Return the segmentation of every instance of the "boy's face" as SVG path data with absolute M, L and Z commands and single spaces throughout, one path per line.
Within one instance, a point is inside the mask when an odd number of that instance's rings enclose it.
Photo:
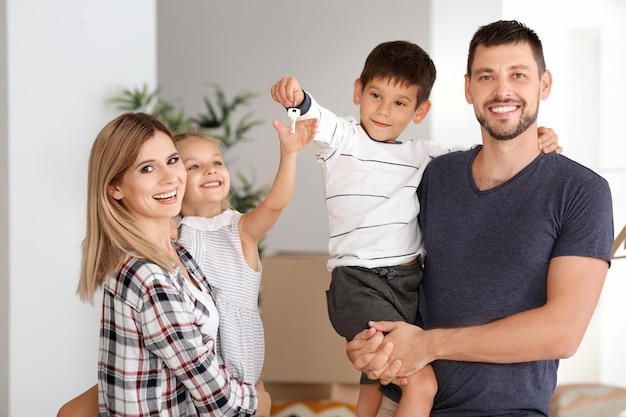
M 404 85 L 388 78 L 374 78 L 362 87 L 360 79 L 355 80 L 353 100 L 355 104 L 360 106 L 360 124 L 372 139 L 381 142 L 395 143 L 397 139 L 411 121 L 416 124 L 420 123 L 426 116 L 430 108 L 430 100 L 417 106 L 418 86 L 414 85 Z

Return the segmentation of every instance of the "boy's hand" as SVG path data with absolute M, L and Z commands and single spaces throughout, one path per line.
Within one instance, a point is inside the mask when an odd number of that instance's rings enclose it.
M 283 77 L 271 87 L 271 95 L 274 100 L 282 105 L 286 108 L 297 107 L 304 101 L 304 93 L 299 84 L 298 80 L 293 77 Z
M 278 134 L 282 151 L 289 154 L 298 152 L 301 149 L 307 146 L 314 138 L 317 132 L 318 123 L 318 119 L 308 119 L 304 120 L 296 121 L 296 128 L 293 134 L 290 131 L 290 126 L 286 126 L 282 124 L 277 120 L 273 121 L 273 125 Z
M 554 151 L 560 154 L 563 149 L 561 146 L 558 146 L 558 136 L 553 129 L 548 128 L 544 127 L 538 127 L 539 143 L 539 148 L 545 153 L 549 153 Z

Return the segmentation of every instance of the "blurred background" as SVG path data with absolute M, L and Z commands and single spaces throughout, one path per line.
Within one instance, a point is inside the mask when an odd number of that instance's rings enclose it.
M 624 0 L 571 1 L 449 0 L 356 0 L 304 2 L 282 0 L 221 2 L 208 0 L 111 0 L 104 2 L 77 0 L 0 0 L 0 271 L 0 416 L 53 415 L 61 404 L 95 383 L 100 306 L 81 303 L 75 293 L 85 221 L 87 160 L 91 144 L 102 127 L 122 111 L 110 101 L 125 89 L 147 86 L 192 116 L 205 111 L 203 97 L 212 95 L 217 83 L 229 98 L 243 91 L 256 94 L 247 110 L 263 122 L 249 131 L 248 139 L 227 152 L 230 172 L 240 172 L 259 186 L 271 184 L 278 162 L 278 142 L 271 120 L 288 121 L 285 110 L 271 100 L 269 87 L 282 76 L 296 76 L 321 104 L 340 115 L 359 115 L 352 101 L 352 90 L 369 50 L 382 41 L 401 39 L 416 42 L 432 55 L 439 74 L 431 97 L 433 107 L 425 122 L 406 131 L 405 137 L 428 138 L 448 146 L 480 143 L 480 132 L 470 106 L 464 101 L 463 84 L 469 40 L 479 26 L 500 19 L 518 19 L 534 29 L 542 39 L 548 68 L 553 72 L 554 84 L 550 98 L 541 104 L 539 122 L 556 130 L 565 155 L 599 172 L 612 183 L 616 233 L 626 224 L 626 147 L 623 130 L 626 90 L 623 75 L 626 5 Z M 599 382 L 626 386 L 626 333 L 623 327 L 626 260 L 614 260 L 602 299 L 582 347 L 573 358 L 561 362 L 560 382 Z M 328 232 L 319 169 L 310 148 L 299 155 L 296 191 L 291 203 L 265 240 L 265 252 L 325 252 Z

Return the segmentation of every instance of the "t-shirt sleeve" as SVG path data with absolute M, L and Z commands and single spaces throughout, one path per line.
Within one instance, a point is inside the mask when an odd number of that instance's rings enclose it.
M 553 250 L 552 257 L 565 256 L 577 256 L 590 257 L 607 260 L 610 264 L 614 229 L 613 223 L 612 204 L 611 192 L 607 181 L 598 175 L 583 183 L 573 192 L 568 204 L 564 208 L 563 222 L 560 226 L 559 237 Z

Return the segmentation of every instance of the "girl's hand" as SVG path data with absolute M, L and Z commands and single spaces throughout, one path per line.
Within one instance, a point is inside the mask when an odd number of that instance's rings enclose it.
M 290 131 L 290 127 L 282 124 L 278 120 L 273 121 L 273 125 L 277 132 L 280 140 L 281 151 L 290 154 L 295 153 L 307 146 L 314 138 L 317 132 L 318 123 L 318 119 L 305 119 L 296 122 L 296 128 L 293 134 Z

